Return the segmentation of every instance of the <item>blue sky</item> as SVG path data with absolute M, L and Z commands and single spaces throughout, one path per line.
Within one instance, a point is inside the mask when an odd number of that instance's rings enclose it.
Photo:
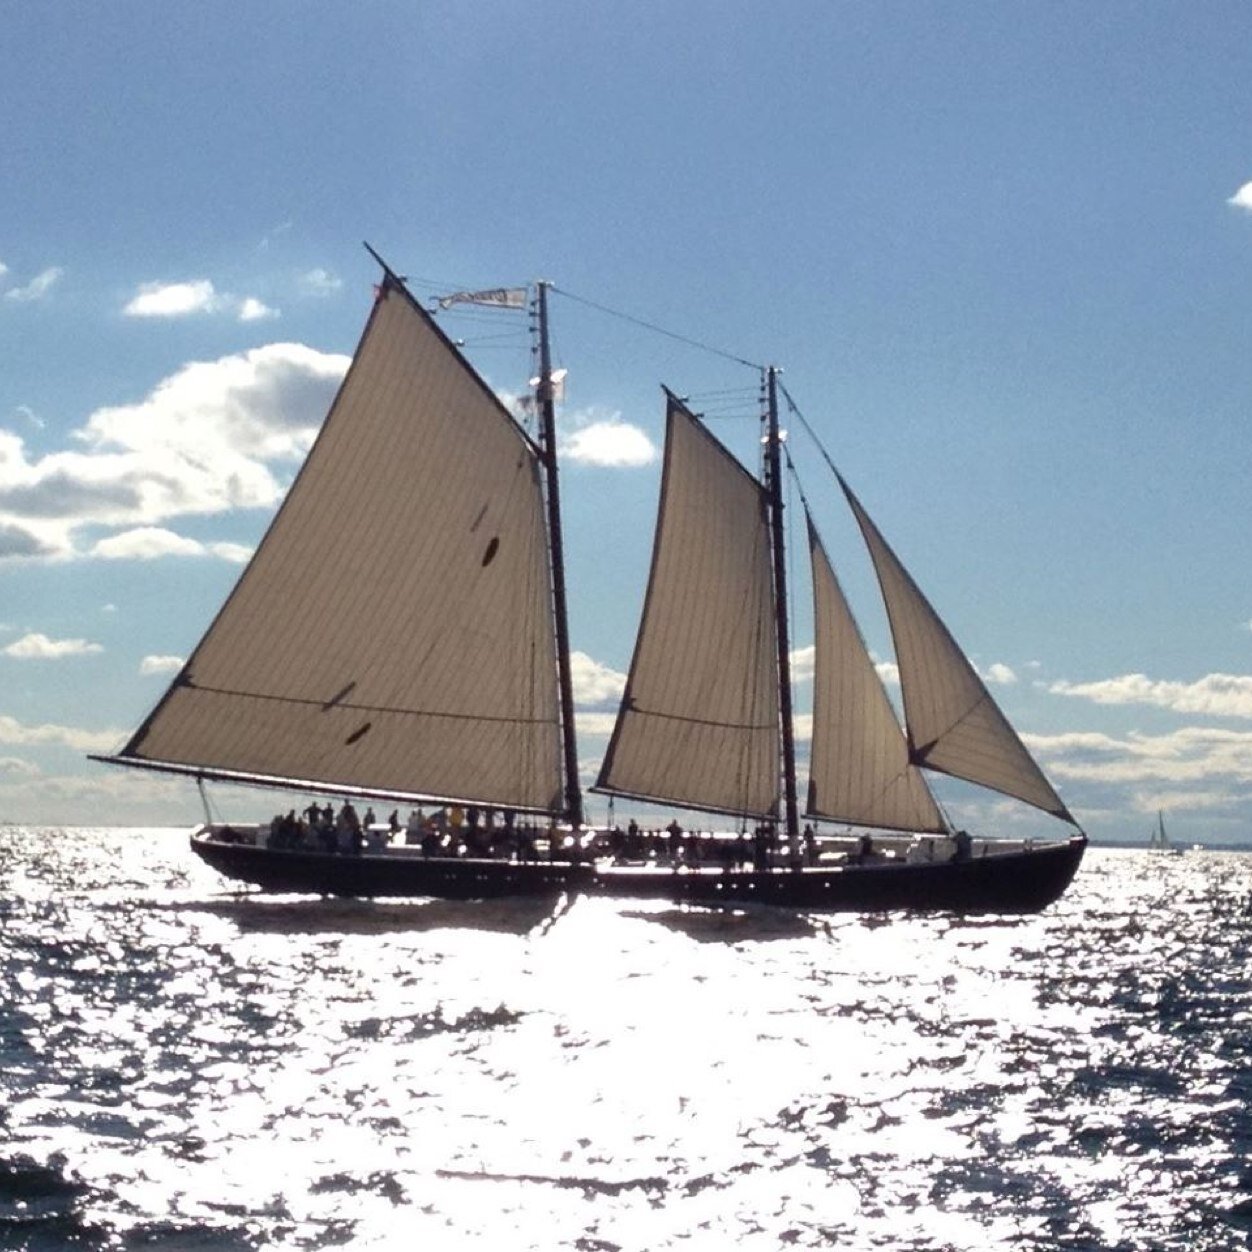
M 974 659 L 1078 816 L 1095 836 L 1141 838 L 1159 806 L 1180 839 L 1227 840 L 1252 836 L 1252 581 L 1249 577 L 1252 231 L 1252 12 L 1245 5 L 748 3 L 204 4 L 3 5 L 7 63 L 0 87 L 0 578 L 0 820 L 184 823 L 199 807 L 189 786 L 85 763 L 84 751 L 115 748 L 150 707 L 225 595 L 289 480 L 367 316 L 375 270 L 359 241 L 370 239 L 423 295 L 551 278 L 559 288 L 784 372 L 785 384 L 887 536 Z M 574 648 L 584 655 L 583 709 L 598 714 L 629 660 L 647 566 L 659 464 L 629 452 L 660 441 L 662 381 L 694 397 L 756 386 L 751 371 L 554 296 L 557 358 L 571 372 L 562 423 L 574 445 L 565 465 Z M 820 475 L 804 480 L 873 650 L 887 663 L 890 645 L 861 551 Z M 493 386 L 518 392 L 530 370 L 522 325 L 449 319 Z M 1045 832 L 1031 815 L 952 792 L 970 822 Z M 726 416 L 714 429 L 747 458 L 755 454 L 752 421 Z M 605 740 L 587 732 L 581 754 L 590 770 Z

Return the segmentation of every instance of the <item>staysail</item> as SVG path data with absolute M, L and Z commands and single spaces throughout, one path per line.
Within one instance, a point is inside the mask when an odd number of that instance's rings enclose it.
M 428 316 L 388 273 L 344 383 L 308 457 L 264 539 L 217 618 L 156 709 L 117 759 L 192 773 L 387 795 L 444 797 L 537 811 L 562 811 L 562 777 L 551 580 L 539 461 L 536 448 Z
M 815 663 L 810 777 L 806 816 L 890 829 L 945 833 L 945 823 L 921 773 L 910 762 L 906 741 L 811 518 L 808 524 L 815 610 Z
M 659 516 L 643 619 L 617 723 L 595 788 L 600 791 L 731 814 L 774 815 L 779 799 L 779 693 L 771 561 L 766 506 L 761 487 L 673 394 L 667 393 L 667 434 Z
M 887 608 L 899 667 L 911 760 L 914 764 L 967 780 L 1019 799 L 1072 824 L 1078 825 L 1045 777 L 946 628 L 877 529 L 842 476 L 839 480 L 870 552 Z

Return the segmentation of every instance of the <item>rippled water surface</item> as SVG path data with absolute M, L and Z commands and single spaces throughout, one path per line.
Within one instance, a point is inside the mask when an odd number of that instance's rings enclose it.
M 828 1247 L 910 1249 L 1228 1249 L 1252 1247 L 1252 856 L 1092 850 L 1068 896 L 1039 918 L 814 918 L 783 913 L 725 914 L 583 899 L 554 914 L 530 904 L 364 903 L 233 895 L 173 831 L 9 829 L 0 833 L 0 1085 L 0 1246 L 22 1248 L 447 1248 L 624 1250 Z

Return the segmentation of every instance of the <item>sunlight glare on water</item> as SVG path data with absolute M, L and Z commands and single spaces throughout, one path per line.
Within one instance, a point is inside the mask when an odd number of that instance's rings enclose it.
M 1091 851 L 1070 894 L 1038 918 L 808 917 L 768 910 L 723 913 L 601 899 L 577 900 L 554 912 L 532 903 L 361 902 L 233 895 L 174 832 L 11 830 L 0 854 L 5 999 L 0 1232 L 18 1247 L 380 1247 L 650 1250 L 730 1247 L 1220 1249 L 1246 1246 L 1252 1222 L 1250 957 L 1252 858 L 1227 853 L 1156 859 L 1143 852 Z

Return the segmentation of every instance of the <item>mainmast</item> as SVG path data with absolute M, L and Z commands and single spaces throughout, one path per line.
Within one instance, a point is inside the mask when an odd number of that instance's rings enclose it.
M 568 820 L 575 829 L 584 823 L 576 741 L 559 493 L 556 430 L 547 308 L 548 281 L 540 281 L 537 285 L 539 364 L 536 398 L 540 418 L 541 444 L 545 473 L 553 589 L 553 603 L 558 660 L 558 675 L 565 782 L 565 813 Z
M 777 392 L 777 368 L 772 366 L 767 369 L 767 431 L 765 443 L 766 483 L 770 514 L 778 655 L 779 695 L 783 765 L 783 794 L 785 833 L 793 848 L 799 836 L 799 830 L 790 666 L 790 656 L 780 444 Z

